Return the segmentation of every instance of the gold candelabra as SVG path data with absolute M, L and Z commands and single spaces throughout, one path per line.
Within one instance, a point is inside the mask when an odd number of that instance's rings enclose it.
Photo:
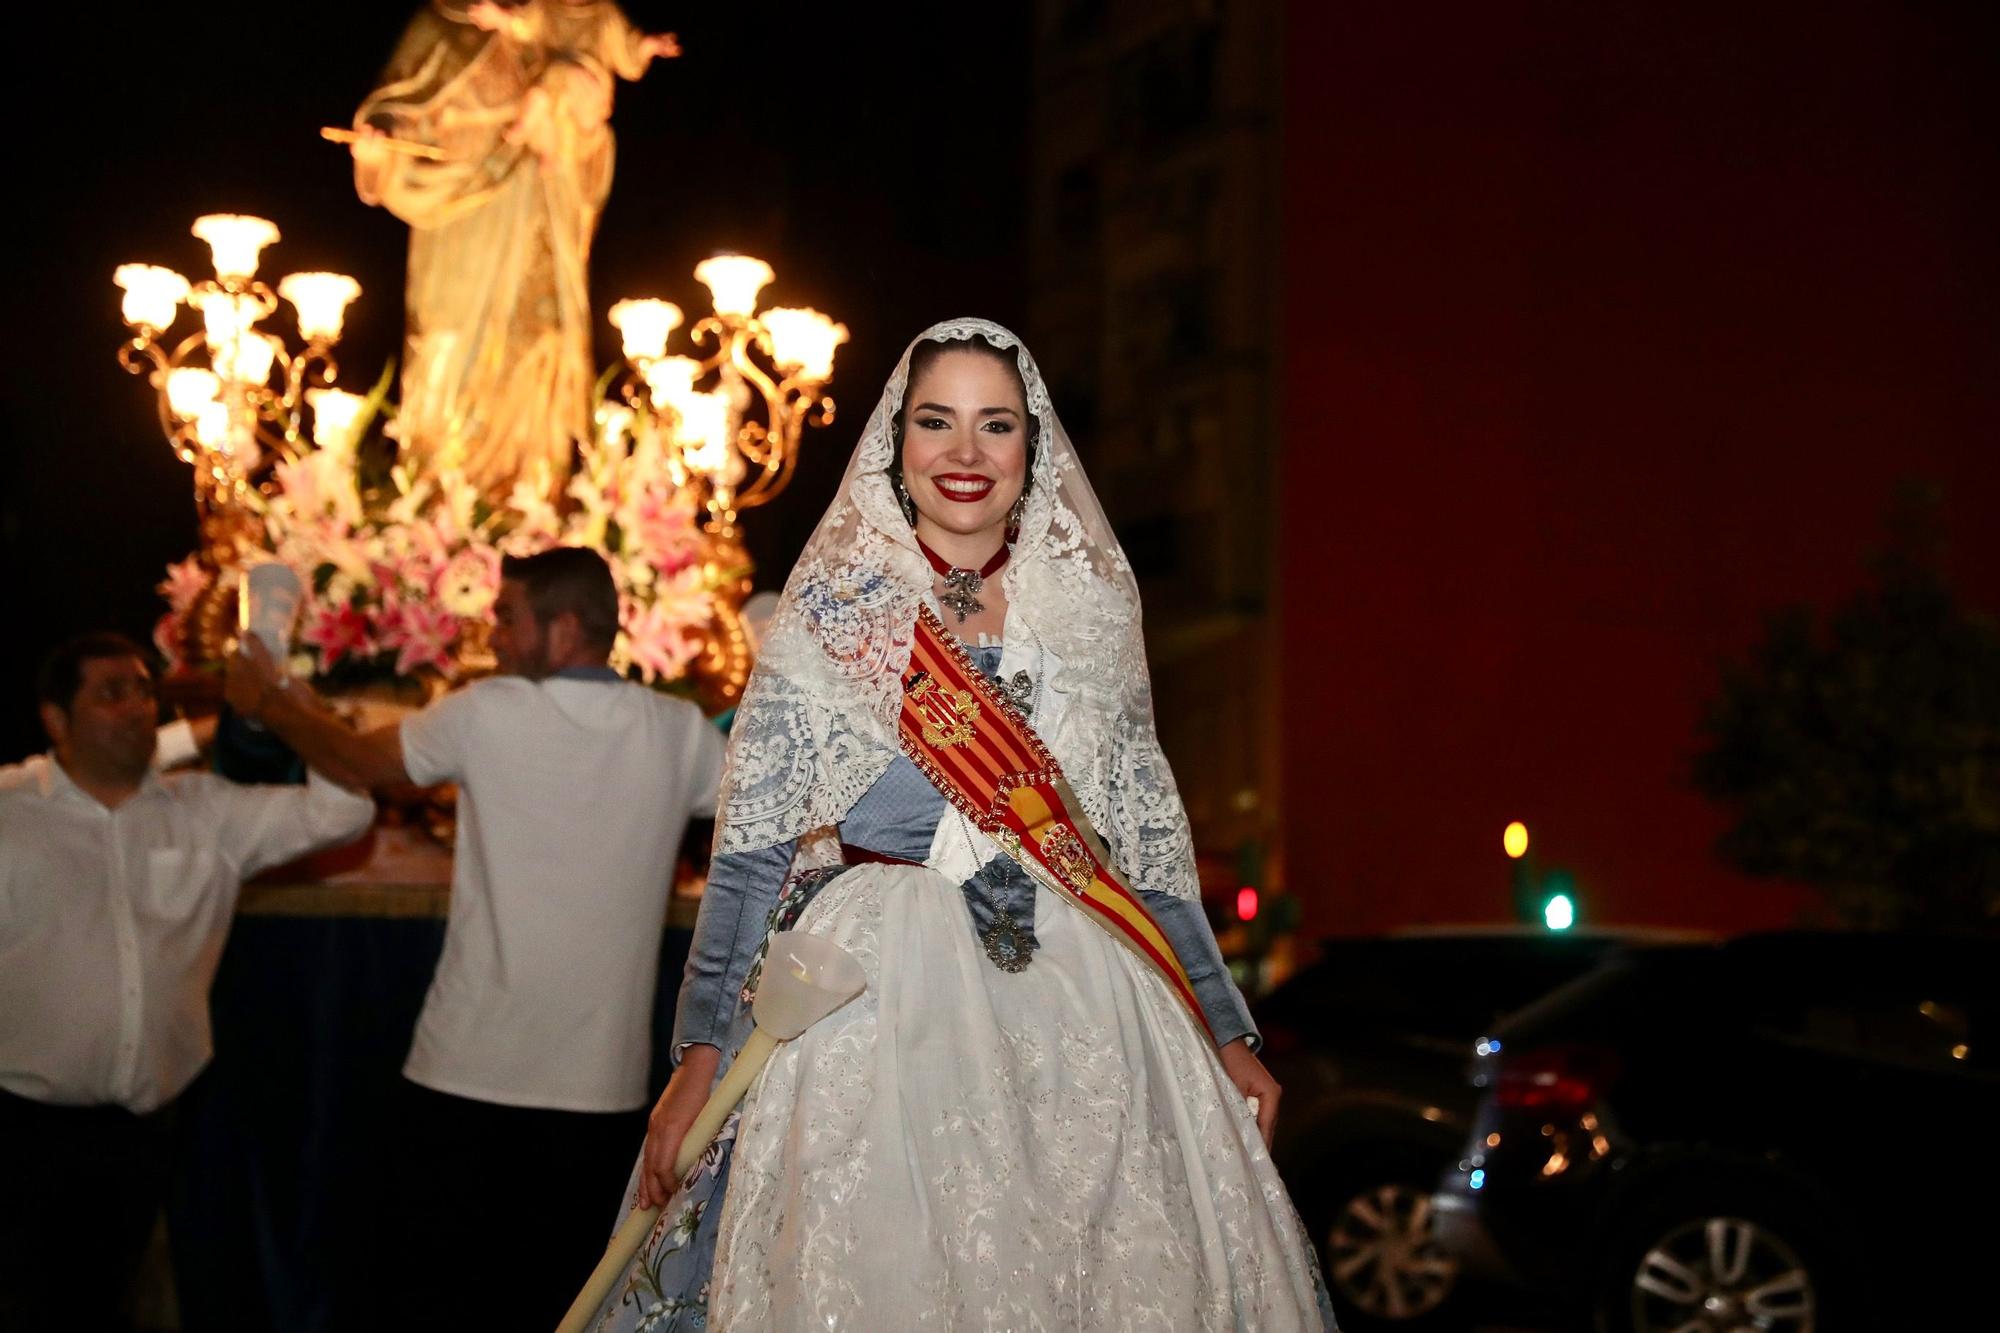
M 192 283 L 174 270 L 150 264 L 124 264 L 113 276 L 123 293 L 122 315 L 134 334 L 119 350 L 119 361 L 130 373 L 146 375 L 157 392 L 161 428 L 179 457 L 192 465 L 204 554 L 218 569 L 239 562 L 263 543 L 246 497 L 276 461 L 295 458 L 307 409 L 311 409 L 313 438 L 323 444 L 350 431 L 363 399 L 332 387 L 338 371 L 331 351 L 341 334 L 346 308 L 360 293 L 359 283 L 345 274 L 298 272 L 281 279 L 274 290 L 256 278 L 261 251 L 280 237 L 276 226 L 263 218 L 217 213 L 195 220 L 191 233 L 209 245 L 215 277 Z M 279 336 L 258 326 L 276 312 L 281 299 L 292 306 L 302 346 L 293 351 Z M 202 327 L 175 342 L 167 341 L 184 305 L 199 317 Z
M 132 336 L 119 347 L 120 364 L 155 387 L 162 432 L 193 472 L 202 564 L 219 575 L 256 557 L 267 544 L 265 500 L 280 493 L 272 468 L 303 459 L 312 447 L 352 459 L 366 399 L 336 388 L 333 349 L 360 284 L 341 273 L 294 273 L 270 287 L 256 278 L 260 252 L 279 237 L 266 219 L 212 214 L 195 221 L 192 233 L 209 244 L 216 276 L 196 282 L 155 264 L 125 264 L 114 274 Z M 791 479 L 804 427 L 832 422 L 835 402 L 824 392 L 848 329 L 814 309 L 757 307 L 758 295 L 774 276 L 769 264 L 747 256 L 724 255 L 702 262 L 693 275 L 709 289 L 713 310 L 687 330 L 694 355 L 669 354 L 668 339 L 683 323 L 681 308 L 661 299 L 622 300 L 608 312 L 622 339 L 624 360 L 604 375 L 597 446 L 692 495 L 704 515 L 703 558 L 714 621 L 690 674 L 705 697 L 724 707 L 740 696 L 752 655 L 739 610 L 750 589 L 750 563 L 737 532 L 739 513 L 773 499 Z M 213 660 L 228 636 L 229 581 L 217 576 L 199 597 L 188 619 L 193 660 Z M 292 344 L 264 327 L 284 301 L 296 314 L 297 337 Z M 193 332 L 175 334 L 184 306 L 199 319 Z
M 836 348 L 848 339 L 847 328 L 812 308 L 757 308 L 758 295 L 774 276 L 771 266 L 747 255 L 720 255 L 698 264 L 693 275 L 709 289 L 713 312 L 692 325 L 688 337 L 697 355 L 668 354 L 667 341 L 684 320 L 679 306 L 654 298 L 621 300 L 608 314 L 621 336 L 625 361 L 609 379 L 598 423 L 607 436 L 629 431 L 636 441 L 663 449 L 676 484 L 693 488 L 706 514 L 705 527 L 720 542 L 735 547 L 739 512 L 775 499 L 792 475 L 804 426 L 830 424 L 836 405 L 823 391 L 831 376 Z

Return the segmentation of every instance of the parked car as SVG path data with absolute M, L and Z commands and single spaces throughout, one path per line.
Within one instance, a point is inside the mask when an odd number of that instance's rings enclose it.
M 1612 951 L 1635 942 L 1695 936 L 1587 931 L 1560 934 L 1514 927 L 1409 930 L 1392 936 L 1328 940 L 1319 959 L 1253 1008 L 1266 1042 L 1262 1057 L 1285 1091 L 1274 1154 L 1317 1249 L 1344 1330 L 1454 1327 L 1458 1264 L 1431 1236 L 1429 1196 L 1441 1171 L 1457 1159 L 1478 1097 L 1465 1081 L 1465 1052 L 1501 1015 L 1586 972 Z
M 1746 937 L 1715 946 L 1650 949 L 1614 958 L 1499 1025 L 1477 1045 L 1473 1082 L 1483 1090 L 1476 1121 L 1434 1201 L 1440 1237 L 1468 1267 L 1571 1301 L 1573 1324 L 1618 1333 L 1741 1329 L 1787 1333 L 1992 1327 L 1991 1313 L 1966 1318 L 1994 1235 L 1978 1165 L 2000 1119 L 2000 939 L 1790 932 Z

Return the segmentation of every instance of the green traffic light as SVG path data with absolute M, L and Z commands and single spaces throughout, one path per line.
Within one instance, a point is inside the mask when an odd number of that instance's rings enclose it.
M 1510 857 L 1513 900 L 1517 920 L 1531 924 L 1538 921 L 1550 932 L 1568 931 L 1575 926 L 1579 913 L 1575 877 L 1571 871 L 1560 866 L 1541 869 L 1530 855 L 1525 826 L 1517 823 L 1507 827 L 1504 849 Z

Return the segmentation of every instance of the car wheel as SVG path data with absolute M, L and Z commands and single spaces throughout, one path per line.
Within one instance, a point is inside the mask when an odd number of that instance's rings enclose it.
M 1441 1322 L 1459 1283 L 1459 1261 L 1441 1245 L 1433 1230 L 1430 1195 L 1437 1173 L 1436 1165 L 1413 1163 L 1384 1175 L 1379 1169 L 1367 1179 L 1349 1175 L 1312 1191 L 1314 1205 L 1308 1218 L 1338 1319 L 1343 1330 L 1411 1330 Z
M 1612 1333 L 1829 1333 L 1834 1312 L 1851 1312 L 1851 1302 L 1838 1297 L 1833 1245 L 1807 1210 L 1777 1192 L 1718 1181 L 1709 1190 L 1687 1188 L 1640 1211 L 1618 1231 L 1608 1251 L 1598 1298 L 1598 1326 Z

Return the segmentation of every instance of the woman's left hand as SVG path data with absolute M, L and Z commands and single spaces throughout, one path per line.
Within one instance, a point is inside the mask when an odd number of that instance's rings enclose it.
M 1226 1072 L 1234 1084 L 1245 1097 L 1257 1099 L 1256 1115 L 1258 1128 L 1267 1149 L 1271 1146 L 1276 1123 L 1281 1089 L 1251 1049 L 1247 1037 L 1237 1039 L 1220 1048 L 1219 1055 Z

